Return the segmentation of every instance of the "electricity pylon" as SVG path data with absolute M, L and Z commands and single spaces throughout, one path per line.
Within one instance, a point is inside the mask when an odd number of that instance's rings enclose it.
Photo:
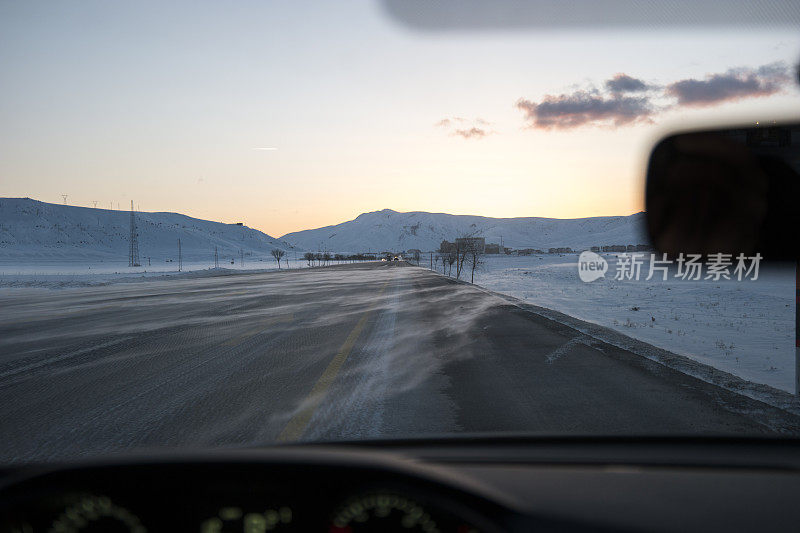
M 133 207 L 133 201 L 131 201 L 130 224 L 130 232 L 129 263 L 129 267 L 140 267 L 138 240 L 138 235 L 136 225 L 134 208 Z

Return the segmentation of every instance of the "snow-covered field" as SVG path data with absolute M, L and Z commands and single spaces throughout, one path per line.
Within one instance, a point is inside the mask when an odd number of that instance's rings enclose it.
M 604 255 L 609 262 L 609 271 L 605 277 L 590 283 L 580 281 L 577 270 L 577 255 L 544 255 L 526 256 L 485 256 L 485 263 L 475 276 L 475 283 L 488 289 L 514 297 L 529 303 L 556 310 L 576 318 L 611 328 L 629 336 L 736 375 L 747 380 L 793 392 L 795 365 L 795 267 L 771 268 L 762 265 L 758 280 L 686 281 L 670 277 L 665 282 L 658 276 L 646 282 L 647 262 L 640 280 L 614 281 L 616 259 L 613 254 Z
M 194 277 L 208 275 L 222 275 L 238 272 L 253 272 L 279 270 L 276 261 L 271 258 L 246 258 L 244 264 L 239 263 L 239 259 L 221 258 L 219 262 L 219 269 L 214 268 L 213 260 L 188 262 L 184 261 L 182 271 L 178 272 L 178 263 L 160 261 L 134 268 L 128 267 L 126 261 L 91 261 L 87 260 L 63 261 L 40 261 L 36 263 L 9 261 L 0 259 L 0 287 L 27 287 L 58 288 L 77 287 L 143 280 L 158 277 Z M 306 260 L 283 257 L 280 268 L 308 268 Z

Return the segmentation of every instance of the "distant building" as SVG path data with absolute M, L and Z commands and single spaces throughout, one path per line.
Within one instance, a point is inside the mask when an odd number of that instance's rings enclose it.
M 486 244 L 485 242 L 485 238 L 481 237 L 466 237 L 464 238 L 457 238 L 455 244 L 458 249 L 472 249 L 473 247 L 477 249 L 479 253 L 485 253 Z
M 525 256 L 535 254 L 540 254 L 544 253 L 542 250 L 530 248 L 525 248 L 527 249 L 520 249 L 515 251 L 514 253 L 519 256 Z
M 446 240 L 443 240 L 440 245 L 439 252 L 442 253 L 448 253 L 455 250 L 455 243 L 450 242 Z
M 601 249 L 604 252 L 626 252 L 627 250 L 627 246 L 625 245 L 609 245 L 605 246 L 602 246 Z
M 556 254 L 573 253 L 573 250 L 569 247 L 559 247 L 555 248 L 549 248 L 548 253 L 552 254 Z
M 596 252 L 612 252 L 616 253 L 643 252 L 653 251 L 652 245 L 646 244 L 638 244 L 634 245 L 630 244 L 628 245 L 607 245 L 598 247 L 596 246 L 591 247 L 591 251 Z
M 501 253 L 499 244 L 490 243 L 485 245 L 485 253 L 488 254 L 499 254 Z

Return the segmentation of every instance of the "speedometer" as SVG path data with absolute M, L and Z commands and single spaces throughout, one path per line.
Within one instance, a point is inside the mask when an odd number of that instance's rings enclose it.
M 146 533 L 146 529 L 142 525 L 137 517 L 126 509 L 117 505 L 105 496 L 84 496 L 73 504 L 68 506 L 53 522 L 49 530 L 54 533 L 101 532 Z
M 413 532 L 438 533 L 440 530 L 428 512 L 418 504 L 406 498 L 390 494 L 374 494 L 351 500 L 335 515 L 329 529 L 330 533 L 381 532 Z

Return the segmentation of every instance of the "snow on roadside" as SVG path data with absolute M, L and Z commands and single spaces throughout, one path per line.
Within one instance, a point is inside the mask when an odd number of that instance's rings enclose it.
M 485 256 L 485 265 L 475 276 L 475 283 L 490 290 L 511 296 L 531 304 L 552 309 L 585 321 L 608 327 L 634 338 L 730 373 L 752 382 L 765 384 L 789 392 L 794 392 L 795 352 L 795 267 L 762 267 L 758 280 L 685 281 L 671 276 L 664 282 L 657 276 L 646 282 L 647 260 L 639 280 L 614 281 L 616 258 L 611 253 L 605 256 L 609 263 L 609 270 L 605 277 L 590 283 L 581 282 L 577 274 L 577 255 L 544 255 L 525 256 Z
M 220 268 L 215 268 L 208 262 L 184 262 L 182 272 L 177 272 L 177 262 L 130 268 L 125 262 L 56 261 L 28 264 L 4 261 L 0 260 L 0 288 L 21 288 L 30 287 L 54 289 L 103 285 L 169 278 L 192 278 L 233 274 L 278 271 L 277 263 L 273 261 L 246 260 L 243 265 L 220 260 Z M 281 268 L 308 268 L 305 261 L 292 259 L 287 262 L 284 258 L 281 262 Z

